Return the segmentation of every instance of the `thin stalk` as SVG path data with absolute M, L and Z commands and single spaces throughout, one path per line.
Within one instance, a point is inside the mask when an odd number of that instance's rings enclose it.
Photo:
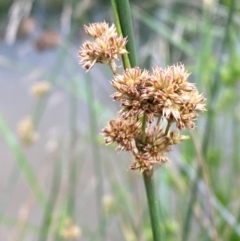
M 106 172 L 111 173 L 111 176 L 108 176 L 110 185 L 111 183 L 111 188 L 116 198 L 116 207 L 119 207 L 119 213 L 121 217 L 122 220 L 120 222 L 125 224 L 130 227 L 132 231 L 136 236 L 137 237 L 139 233 L 139 228 L 136 224 L 134 218 L 135 220 L 135 216 L 133 214 L 134 207 L 135 205 L 134 201 L 132 201 L 130 196 L 131 190 L 130 188 L 125 181 L 123 183 L 119 181 L 115 168 L 112 162 L 108 162 L 106 166 Z M 127 204 L 123 206 L 122 203 L 123 203 Z M 124 230 L 122 229 L 122 230 L 124 234 Z
M 118 14 L 117 5 L 116 0 L 111 0 L 112 7 L 114 16 L 114 19 L 118 35 L 121 36 L 123 35 L 122 32 L 121 26 Z M 124 54 L 123 56 L 122 54 L 122 59 L 124 67 L 124 69 L 131 68 L 130 62 L 128 56 L 128 54 Z
M 157 198 L 154 186 L 153 173 L 151 173 L 144 171 L 143 174 L 144 181 L 147 197 L 151 223 L 152 228 L 153 240 L 154 241 L 159 241 L 163 240 L 161 235 L 160 218 L 158 204 Z
M 98 118 L 96 114 L 96 108 L 93 101 L 94 99 L 94 95 L 92 81 L 90 75 L 87 75 L 86 87 L 87 97 L 87 101 L 89 105 L 90 125 L 90 131 L 92 146 L 93 157 L 94 163 L 94 169 L 96 180 L 96 198 L 98 215 L 99 233 L 100 231 L 101 240 L 105 240 L 106 238 L 106 219 L 103 208 L 102 202 L 102 198 L 104 193 L 103 182 L 103 178 L 101 160 L 101 155 L 99 146 L 95 137 L 95 133 L 97 133 L 97 120 Z
M 39 237 L 39 241 L 43 240 L 47 240 L 49 233 L 50 228 L 52 224 L 53 219 L 53 213 L 55 206 L 58 194 L 60 188 L 61 178 L 61 173 L 60 168 L 59 161 L 58 159 L 55 165 L 53 176 L 51 187 L 51 189 L 48 201 L 44 211 L 43 219 L 41 227 L 39 230 L 38 237 Z
M 2 222 L 2 218 L 7 210 L 7 207 L 10 202 L 11 198 L 12 200 L 14 190 L 19 179 L 20 174 L 20 170 L 19 166 L 15 163 L 10 173 L 7 182 L 6 180 L 7 185 L 6 186 L 1 192 L 0 209 L 0 225 Z
M 148 203 L 150 217 L 152 230 L 153 240 L 156 241 L 161 241 L 162 239 L 161 235 L 160 222 L 160 218 L 158 204 L 157 197 L 155 192 L 153 176 L 153 170 L 149 171 L 145 171 L 143 172 L 143 176 L 145 187 Z M 144 115 L 142 119 L 142 142 L 145 143 L 146 141 L 146 131 L 145 133 L 146 125 L 146 115 Z
M 75 199 L 75 194 L 77 186 L 77 161 L 75 157 L 76 146 L 77 142 L 77 128 L 78 120 L 77 122 L 78 108 L 78 101 L 76 96 L 75 95 L 71 95 L 71 99 L 69 121 L 70 126 L 69 127 L 71 135 L 71 137 L 69 149 L 69 177 L 69 182 L 68 203 L 68 212 L 70 217 L 75 218 L 75 206 L 76 208 Z M 74 81 L 72 83 L 72 88 L 78 92 L 78 82 Z
M 166 41 L 167 41 L 180 50 L 185 54 L 189 56 L 194 56 L 196 52 L 196 50 L 192 47 L 193 46 L 183 39 L 182 38 L 180 42 L 179 39 L 175 38 L 172 37 L 173 33 L 171 29 L 164 23 L 158 20 L 150 14 L 143 10 L 138 7 L 136 6 L 138 5 L 133 5 L 133 9 L 132 7 L 134 17 L 138 20 L 144 24 L 150 29 L 152 30 L 162 38 L 166 39 Z
M 6 121 L 0 113 L 0 134 L 3 138 L 9 147 L 16 160 L 16 162 L 33 192 L 34 192 L 36 198 L 40 205 L 44 208 L 46 204 L 46 198 L 45 194 L 42 189 L 37 177 L 29 163 L 29 162 L 25 156 L 23 151 L 15 136 L 12 132 L 9 126 Z
M 132 21 L 131 19 L 129 1 L 127 0 L 112 0 L 112 4 L 115 17 L 115 20 L 117 20 L 117 27 L 120 21 L 121 30 L 124 37 L 128 37 L 128 42 L 126 47 L 129 53 L 129 58 L 131 67 L 135 67 L 137 64 L 134 41 L 132 25 Z M 160 218 L 159 214 L 157 197 L 156 197 L 153 178 L 153 171 L 144 171 L 143 176 L 146 192 L 148 202 L 152 231 L 154 241 L 158 241 L 162 240 L 161 236 L 160 223 Z M 146 116 L 144 115 L 142 119 L 142 140 L 144 144 L 146 137 L 146 131 L 145 133 L 146 125 Z
M 116 7 L 114 10 L 116 9 L 120 24 L 123 37 L 127 37 L 128 38 L 128 42 L 127 43 L 126 48 L 129 53 L 128 55 L 130 62 L 131 67 L 135 67 L 137 64 L 136 54 L 135 50 L 134 37 L 132 25 L 131 13 L 130 8 L 129 1 L 127 0 L 115 0 L 114 2 L 116 3 Z
M 198 164 L 200 167 L 200 168 L 202 171 L 203 180 L 204 180 L 206 186 L 207 196 L 209 207 L 210 215 L 209 220 L 212 227 L 210 227 L 212 231 L 211 230 L 212 239 L 216 241 L 217 240 L 221 240 L 218 234 L 217 228 L 215 220 L 215 216 L 216 216 L 212 201 L 212 193 L 211 195 L 212 186 L 207 174 L 208 173 L 207 168 L 205 164 L 204 159 L 202 154 L 200 145 L 198 144 L 196 138 L 195 139 L 191 132 L 191 134 L 194 144 L 196 151 Z
M 214 78 L 213 83 L 210 89 L 209 100 L 209 104 L 206 124 L 202 145 L 202 153 L 204 157 L 205 158 L 206 158 L 206 154 L 209 146 L 209 137 L 211 134 L 212 130 L 212 126 L 214 114 L 214 106 L 217 95 L 219 90 L 219 86 L 220 72 L 223 61 L 223 55 L 229 34 L 230 26 L 232 22 L 235 7 L 235 0 L 232 0 L 231 3 L 228 15 L 227 23 L 226 25 L 224 37 L 222 42 L 221 47 L 219 54 L 219 60 L 217 66 L 217 70 L 216 70 Z M 197 195 L 198 191 L 198 183 L 199 179 L 202 175 L 203 171 L 200 165 L 199 164 L 196 171 L 196 175 L 190 192 L 191 194 L 185 221 L 182 236 L 182 241 L 187 241 L 190 228 L 191 219 L 192 215 L 192 208 L 196 200 Z
M 172 122 L 170 121 L 169 120 L 166 128 L 165 133 L 164 135 L 167 136 L 171 126 Z
M 232 125 L 233 131 L 233 140 L 232 140 L 234 153 L 232 158 L 233 160 L 233 168 L 232 173 L 234 173 L 232 180 L 232 184 L 230 185 L 234 185 L 236 178 L 237 175 L 238 177 L 239 167 L 238 169 L 239 155 L 239 150 L 238 152 L 239 144 L 239 123 L 237 119 L 233 117 Z M 229 236 L 229 240 L 236 240 L 239 238 L 238 235 L 234 229 L 233 230 L 232 228 L 231 233 Z M 236 223 L 240 224 L 240 207 L 239 209 L 236 213 Z M 232 191 L 233 193 L 233 190 Z

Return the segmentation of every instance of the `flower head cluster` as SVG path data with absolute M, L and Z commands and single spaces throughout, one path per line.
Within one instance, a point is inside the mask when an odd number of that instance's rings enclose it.
M 110 26 L 105 22 L 100 23 L 93 23 L 88 26 L 84 26 L 85 32 L 95 39 L 92 41 L 88 41 L 84 42 L 79 53 L 80 58 L 81 56 L 80 64 L 88 70 L 92 68 L 95 63 L 111 64 L 114 60 L 118 58 L 118 55 L 122 55 L 128 53 L 125 48 L 126 42 L 127 44 L 127 39 L 117 35 L 116 29 L 114 25 Z
M 81 228 L 80 230 L 79 226 L 75 225 L 71 219 L 69 218 L 65 219 L 60 230 L 60 236 L 63 238 L 67 240 L 71 239 L 71 240 L 80 238 L 81 236 Z
M 189 74 L 181 63 L 163 69 L 159 67 L 153 68 L 152 73 L 146 70 L 142 70 L 138 67 L 126 69 L 121 75 L 114 72 L 114 77 L 111 83 L 116 91 L 112 96 L 114 100 L 120 102 L 121 109 L 115 119 L 109 121 L 108 125 L 103 130 L 106 144 L 117 143 L 117 150 L 131 151 L 134 155 L 135 161 L 130 167 L 131 170 L 151 171 L 154 166 L 169 161 L 165 154 L 170 151 L 172 146 L 175 145 L 189 137 L 181 135 L 180 131 L 185 128 L 192 129 L 196 127 L 194 122 L 200 112 L 205 111 L 205 99 L 202 94 L 199 94 L 196 86 L 188 81 Z M 85 68 L 90 69 L 95 62 L 109 63 L 119 54 L 127 52 L 123 47 L 121 51 L 115 52 L 112 50 L 117 48 L 115 43 L 115 48 L 111 48 L 109 44 L 113 39 L 117 44 L 117 40 L 121 38 L 124 43 L 126 39 L 117 36 L 116 31 L 114 26 L 109 27 L 105 22 L 99 24 L 93 24 L 88 27 L 85 27 L 85 31 L 95 39 L 95 43 L 89 42 L 85 42 L 80 53 L 82 58 L 81 63 Z M 176 130 L 170 130 L 174 124 Z M 166 127 L 162 128 L 164 123 L 166 123 Z M 100 44 L 103 40 L 104 43 Z
M 104 128 L 103 132 L 106 137 L 105 142 L 106 140 L 106 144 L 113 143 L 111 142 L 116 142 L 118 145 L 117 149 L 120 150 L 126 150 L 128 151 L 133 149 L 134 147 L 134 137 L 140 135 L 141 131 L 141 122 L 133 119 L 128 119 L 126 120 L 122 118 L 117 118 L 110 121 L 109 122 L 106 128 Z
M 129 168 L 133 170 L 137 169 L 142 171 L 147 170 L 151 170 L 155 165 L 167 162 L 166 153 L 171 150 L 171 146 L 179 143 L 189 137 L 180 135 L 179 130 L 186 128 L 194 129 L 195 125 L 194 121 L 197 117 L 198 113 L 205 110 L 205 99 L 202 94 L 199 94 L 194 84 L 187 81 L 189 75 L 182 64 L 178 64 L 164 69 L 158 67 L 153 69 L 152 74 L 146 70 L 142 70 L 138 67 L 127 69 L 121 74 L 116 75 L 111 82 L 116 91 L 112 96 L 115 101 L 120 101 L 121 109 L 116 119 L 110 121 L 107 127 L 103 131 L 106 143 L 116 142 L 118 145 L 118 150 L 123 150 L 132 151 L 136 161 Z M 170 128 L 174 123 L 179 131 L 175 131 L 170 131 Z M 142 130 L 142 122 L 143 118 L 146 123 L 146 128 Z M 165 130 L 162 126 L 162 120 L 168 124 Z M 145 138 L 141 137 L 145 134 Z
M 49 92 L 51 88 L 51 84 L 49 82 L 45 81 L 41 81 L 41 82 L 35 84 L 31 87 L 30 91 L 32 95 L 38 98 L 39 98 L 45 95 Z
M 113 86 L 117 91 L 112 96 L 115 100 L 120 101 L 122 108 L 120 112 L 120 116 L 125 119 L 131 118 L 135 119 L 142 116 L 146 114 L 147 118 L 149 121 L 153 120 L 154 107 L 153 100 L 147 99 L 143 99 L 142 96 L 146 82 L 150 81 L 151 77 L 148 71 L 144 70 L 142 71 L 139 67 L 135 67 L 137 68 L 128 69 L 121 75 L 116 75 L 113 81 L 111 82 Z
M 34 129 L 34 127 L 33 122 L 31 117 L 25 117 L 24 119 L 19 122 L 18 127 L 18 134 L 20 138 L 24 145 L 29 146 L 35 142 L 38 138 L 38 134 Z
M 194 84 L 187 81 L 190 74 L 186 72 L 184 67 L 181 63 L 164 69 L 158 67 L 153 70 L 152 79 L 146 83 L 144 90 L 143 99 L 152 100 L 155 104 L 155 116 L 165 118 L 169 121 L 176 122 L 178 128 L 181 129 L 185 128 L 185 127 L 193 129 L 195 125 L 193 121 L 195 120 L 197 116 L 199 111 L 205 111 L 205 105 L 204 103 L 205 99 L 203 95 L 199 94 Z

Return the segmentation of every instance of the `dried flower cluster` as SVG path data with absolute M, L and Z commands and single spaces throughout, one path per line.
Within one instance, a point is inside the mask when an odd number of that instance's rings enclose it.
M 188 138 L 187 136 L 183 136 L 177 131 L 170 131 L 170 127 L 175 123 L 177 129 L 181 130 L 185 128 L 193 129 L 195 125 L 194 121 L 200 112 L 205 110 L 204 98 L 202 94 L 199 94 L 194 84 L 187 82 L 189 75 L 182 64 L 178 64 L 164 69 L 158 67 L 153 69 L 151 75 L 147 70 L 142 70 L 138 67 L 127 69 L 120 75 L 116 75 L 111 82 L 113 87 L 117 90 L 112 96 L 114 100 L 120 101 L 121 109 L 116 119 L 110 121 L 107 127 L 102 130 L 107 144 L 114 142 L 118 144 L 117 150 L 123 150 L 132 151 L 135 157 L 135 162 L 130 168 L 134 170 L 138 169 L 142 171 L 146 170 L 150 170 L 156 165 L 167 161 L 166 153 L 170 151 L 172 146 Z M 142 120 L 146 121 L 146 128 L 142 128 Z M 167 123 L 167 127 L 163 129 L 163 123 Z
M 40 81 L 42 82 L 35 83 L 30 89 L 31 94 L 36 97 L 39 98 L 43 96 L 49 92 L 51 88 L 51 84 L 49 82 L 45 81 Z
M 153 68 L 151 73 L 146 70 L 142 70 L 138 67 L 126 69 L 121 75 L 114 72 L 114 77 L 111 84 L 117 91 L 112 95 L 113 99 L 120 102 L 121 109 L 115 119 L 109 121 L 108 125 L 103 130 L 106 144 L 117 143 L 117 150 L 121 150 L 131 151 L 135 158 L 135 162 L 130 167 L 131 170 L 151 171 L 154 166 L 167 161 L 166 153 L 171 150 L 171 146 L 179 143 L 189 137 L 180 134 L 180 130 L 187 128 L 191 129 L 195 128 L 195 120 L 200 112 L 205 110 L 205 99 L 203 95 L 199 94 L 194 84 L 187 81 L 190 74 L 187 72 L 182 64 L 177 64 L 164 69 L 159 67 Z M 104 47 L 96 56 L 102 56 L 98 59 L 92 57 L 98 48 L 94 46 L 95 52 L 89 52 L 89 45 L 87 41 L 83 46 L 80 52 L 82 58 L 80 63 L 87 69 L 91 68 L 95 62 L 110 63 L 111 59 L 104 61 L 109 52 L 105 52 Z M 109 28 L 106 23 L 97 23 L 84 28 L 86 32 L 96 39 L 104 37 L 107 38 L 106 34 L 109 34 L 110 38 L 119 38 L 116 34 L 114 25 Z M 175 125 L 175 130 L 170 129 Z
M 116 58 L 117 60 L 118 55 L 122 55 L 128 53 L 125 48 L 127 42 L 126 38 L 117 35 L 116 29 L 114 25 L 110 26 L 105 22 L 101 23 L 93 23 L 88 26 L 84 26 L 85 32 L 89 35 L 94 38 L 94 41 L 88 41 L 84 42 L 82 47 L 80 51 L 79 50 L 79 55 L 81 58 L 80 64 L 88 70 L 92 68 L 95 63 L 100 63 L 113 65 Z
M 35 142 L 38 138 L 38 134 L 37 133 L 34 129 L 34 127 L 33 122 L 31 117 L 25 117 L 24 119 L 19 122 L 18 127 L 18 134 L 20 138 L 24 145 L 29 146 Z
M 74 224 L 72 220 L 69 218 L 68 218 L 64 221 L 63 226 L 60 231 L 60 236 L 65 239 L 68 240 L 79 239 L 80 236 L 81 238 L 81 230 L 78 226 Z

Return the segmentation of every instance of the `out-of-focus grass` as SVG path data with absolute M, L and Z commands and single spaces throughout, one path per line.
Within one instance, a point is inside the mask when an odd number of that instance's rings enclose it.
M 40 187 L 38 180 L 30 166 L 28 161 L 24 155 L 24 154 L 16 138 L 5 121 L 1 115 L 0 117 L 0 128 L 1 134 L 6 141 L 12 153 L 15 157 L 20 170 L 23 172 L 27 180 L 27 181 L 33 190 L 37 199 L 41 205 L 43 208 L 46 203 L 46 199 L 45 196 Z
M 160 3 L 155 1 L 139 2 L 137 7 L 133 4 L 133 11 L 135 34 L 138 44 L 138 61 L 141 66 L 169 65 L 174 61 L 181 61 L 192 73 L 191 78 L 208 99 L 208 111 L 199 122 L 195 133 L 190 140 L 180 146 L 171 157 L 172 161 L 156 170 L 158 194 L 160 203 L 165 240 L 194 240 L 209 241 L 222 240 L 236 241 L 240 240 L 240 216 L 239 189 L 240 181 L 239 151 L 240 117 L 239 113 L 240 47 L 240 11 L 239 2 L 231 0 L 211 5 L 203 4 L 198 1 L 164 1 Z M 37 240 L 66 240 L 59 235 L 63 220 L 69 218 L 81 228 L 83 240 L 101 240 L 105 230 L 109 240 L 143 241 L 150 240 L 151 235 L 141 175 L 127 171 L 127 166 L 132 158 L 121 153 L 116 154 L 111 147 L 107 148 L 102 146 L 103 140 L 97 133 L 114 114 L 116 109 L 110 102 L 111 98 L 104 96 L 112 93 L 111 87 L 105 89 L 110 74 L 100 66 L 92 70 L 103 72 L 102 76 L 95 74 L 91 80 L 82 73 L 76 57 L 79 46 L 83 40 L 78 39 L 78 29 L 82 29 L 83 22 L 111 19 L 110 3 L 105 5 L 103 1 L 89 4 L 90 0 L 81 6 L 90 6 L 87 12 L 72 19 L 73 23 L 69 36 L 63 37 L 63 43 L 56 55 L 56 59 L 52 69 L 45 70 L 43 77 L 52 82 L 54 88 L 60 89 L 66 93 L 69 107 L 68 126 L 67 133 L 56 140 L 60 146 L 51 157 L 52 178 L 49 179 L 50 192 L 42 183 L 39 176 L 32 169 L 27 157 L 28 151 L 19 144 L 15 135 L 6 121 L 6 117 L 1 115 L 0 124 L 1 135 L 17 163 L 3 185 L 3 192 L 1 192 L 1 208 L 0 223 L 10 234 L 11 230 L 18 230 L 18 240 L 31 240 L 32 236 Z M 35 199 L 41 204 L 41 215 L 36 215 L 36 219 L 40 220 L 38 225 L 32 224 L 26 215 L 25 220 L 8 216 L 7 209 L 21 172 L 23 173 L 26 181 L 33 191 Z M 42 116 L 47 121 L 46 108 L 52 93 L 32 107 L 36 127 L 41 126 Z M 34 68 L 4 55 L 5 61 L 1 61 L 2 67 L 22 69 L 26 75 Z M 113 197 L 113 205 L 110 213 L 104 213 L 104 205 L 102 201 L 105 194 Z M 60 71 L 65 68 L 69 70 L 67 76 Z M 58 0 L 56 11 L 63 6 Z M 74 9 L 78 9 L 76 5 L 72 5 L 74 14 Z M 38 13 L 34 7 L 33 16 Z M 235 3 L 231 13 L 231 3 Z M 51 1 L 51 10 L 55 1 Z M 197 175 L 201 167 L 201 175 Z M 214 235 L 217 230 L 218 238 Z M 77 0 L 72 3 L 78 5 Z M 102 8 L 102 12 L 96 11 Z M 0 159 L 2 166 L 4 161 Z

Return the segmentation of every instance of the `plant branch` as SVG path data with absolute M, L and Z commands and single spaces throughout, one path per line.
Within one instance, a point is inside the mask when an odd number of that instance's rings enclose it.
M 111 0 L 112 7 L 114 16 L 115 23 L 118 35 L 121 36 L 123 36 L 120 22 L 118 12 L 116 0 Z M 123 56 L 122 54 L 122 60 L 124 68 L 124 69 L 131 68 L 130 62 L 129 59 L 128 54 L 124 54 Z
M 129 2 L 128 0 L 112 0 L 112 5 L 116 22 L 117 28 L 121 28 L 123 36 L 128 38 L 128 42 L 126 48 L 129 53 L 128 55 L 130 62 L 131 67 L 135 67 L 137 64 L 135 49 L 134 42 L 134 37 L 133 33 Z M 153 237 L 153 241 L 161 241 L 160 218 L 158 208 L 158 203 L 157 198 L 155 192 L 153 177 L 153 170 L 149 171 L 144 171 L 143 176 L 146 192 L 148 203 L 150 217 Z M 144 144 L 146 140 L 146 114 L 142 118 L 142 140 Z M 118 25 L 120 21 L 120 26 Z M 125 65 L 124 66 L 126 69 Z
M 129 53 L 129 55 L 128 55 L 131 67 L 135 67 L 137 65 L 136 54 L 135 50 L 134 37 L 132 25 L 131 14 L 129 2 L 128 0 L 113 0 L 116 4 L 117 13 L 118 13 L 119 20 L 121 27 L 121 29 L 123 36 L 128 38 L 128 42 L 127 43 L 126 48 Z

